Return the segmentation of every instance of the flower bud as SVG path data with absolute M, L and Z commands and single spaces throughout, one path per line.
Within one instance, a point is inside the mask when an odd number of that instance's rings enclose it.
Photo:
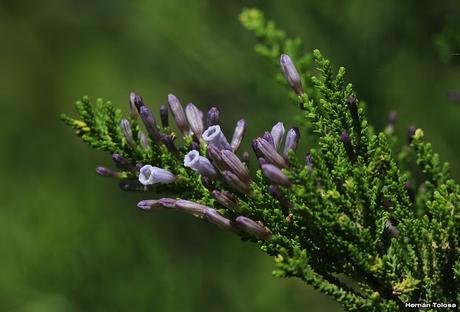
M 139 139 L 142 149 L 147 150 L 149 147 L 149 143 L 147 137 L 143 131 L 140 131 L 139 134 Z
M 190 127 L 195 135 L 198 139 L 201 138 L 203 131 L 204 126 L 203 125 L 203 114 L 193 103 L 189 103 L 186 107 L 185 109 L 185 113 Z
M 269 163 L 262 157 L 259 157 L 261 158 L 258 158 L 258 163 L 259 167 L 263 167 L 261 166 Z
M 249 218 L 242 216 L 238 216 L 235 221 L 238 227 L 240 228 L 249 234 L 254 236 L 259 239 L 269 239 L 272 234 L 270 230 Z
M 160 136 L 161 141 L 167 148 L 170 152 L 177 155 L 178 153 L 178 151 L 175 145 L 171 136 L 170 135 L 162 134 Z
M 127 143 L 133 150 L 136 150 L 137 149 L 137 145 L 134 140 L 132 131 L 131 126 L 128 120 L 123 118 L 121 121 L 120 126 L 121 128 Z
M 217 202 L 223 206 L 231 210 L 238 211 L 238 206 L 235 198 L 230 192 L 226 191 L 221 192 L 217 190 L 213 190 L 212 193 Z
M 352 163 L 356 163 L 357 159 L 357 157 L 354 151 L 354 149 L 352 145 L 351 140 L 347 132 L 342 132 L 341 136 L 341 140 L 342 142 L 348 157 Z
M 258 159 L 263 157 L 263 155 L 260 150 L 258 146 L 257 139 L 253 139 L 251 142 L 251 145 L 253 149 L 254 153 Z
M 149 108 L 143 105 L 140 109 L 140 115 L 142 120 L 149 135 L 153 142 L 157 144 L 161 144 L 161 136 L 159 130 L 158 130 L 156 122 Z
M 231 142 L 231 147 L 234 152 L 238 150 L 239 147 L 244 136 L 244 135 L 246 124 L 244 119 L 239 119 L 235 128 Z
M 352 117 L 353 121 L 356 123 L 360 122 L 359 121 L 358 108 L 356 100 L 357 100 L 355 95 L 353 94 L 352 94 L 348 97 L 347 102 L 348 108 Z
M 269 187 L 269 191 L 274 198 L 278 200 L 281 206 L 285 208 L 291 208 L 292 206 L 292 205 L 289 201 L 283 194 L 277 186 L 271 185 Z
M 191 133 L 189 126 L 187 122 L 185 114 L 182 106 L 177 97 L 172 94 L 168 94 L 168 102 L 174 118 L 177 125 L 179 129 L 184 136 L 190 135 Z
M 132 102 L 137 109 L 137 111 L 140 111 L 140 109 L 143 105 L 144 106 L 143 98 L 139 95 L 136 94 L 132 92 L 130 95 L 130 101 L 132 97 Z
M 274 148 L 275 146 L 275 145 L 273 137 L 270 132 L 265 131 L 264 136 L 263 134 L 262 139 L 266 141 L 272 145 Z
M 231 150 L 231 147 L 228 142 L 219 125 L 215 125 L 210 127 L 204 132 L 202 136 L 205 141 L 209 144 L 213 144 L 215 146 L 219 149 L 226 149 Z
M 215 169 L 208 159 L 200 155 L 198 151 L 196 150 L 192 150 L 186 155 L 185 156 L 184 161 L 184 165 L 185 167 L 189 167 L 195 171 L 199 172 L 201 175 L 211 177 L 217 177 L 217 173 Z
M 176 208 L 176 204 L 177 200 L 176 199 L 168 198 L 162 198 L 158 200 L 158 201 L 161 206 L 165 208 Z
M 261 138 L 257 138 L 259 139 L 256 139 L 257 148 L 263 156 L 268 162 L 273 164 L 279 167 L 286 168 L 288 167 L 286 162 L 283 157 L 279 154 L 271 144 L 265 140 Z
M 207 126 L 210 127 L 218 124 L 219 122 L 219 118 L 220 114 L 219 110 L 215 107 L 213 107 L 208 111 L 207 118 Z
M 138 112 L 135 101 L 136 95 L 134 92 L 131 92 L 129 96 L 130 108 L 130 113 L 131 119 L 135 120 L 138 116 Z
M 249 183 L 245 182 L 238 178 L 238 176 L 233 173 L 232 172 L 227 170 L 222 173 L 225 182 L 236 190 L 244 194 L 249 194 L 250 190 L 250 186 Z
M 291 150 L 295 151 L 297 147 L 300 137 L 300 133 L 298 128 L 297 127 L 293 127 L 287 133 L 284 147 L 284 151 L 283 153 L 285 158 L 287 159 L 288 157 L 289 150 Z
M 221 154 L 219 149 L 212 144 L 208 144 L 207 147 L 207 151 L 208 155 L 212 162 L 214 166 L 218 168 L 221 172 L 228 169 L 227 165 L 226 164 L 222 159 Z
M 149 165 L 144 165 L 140 170 L 139 178 L 139 182 L 144 185 L 150 185 L 159 183 L 162 184 L 166 184 L 174 182 L 177 178 L 176 176 L 167 170 Z
M 137 171 L 137 170 L 136 166 L 132 164 L 125 158 L 119 154 L 115 153 L 113 155 L 112 153 L 112 158 L 117 168 L 124 170 Z
M 179 210 L 186 213 L 194 215 L 196 217 L 198 217 L 202 218 L 207 210 L 212 208 L 202 205 L 192 201 L 179 199 L 175 203 L 175 207 Z
M 159 208 L 163 206 L 160 204 L 160 200 L 140 200 L 142 201 L 138 202 L 137 207 L 143 210 L 149 210 L 153 208 Z
M 389 235 L 394 238 L 398 237 L 400 233 L 396 226 L 392 225 L 392 224 L 388 219 L 385 224 L 386 229 Z
M 216 225 L 221 228 L 223 229 L 232 230 L 232 226 L 230 220 L 221 215 L 219 212 L 214 209 L 210 208 L 205 211 L 204 215 L 204 219 L 210 223 Z
M 160 108 L 160 115 L 162 126 L 163 128 L 167 128 L 169 125 L 168 114 L 168 110 L 166 106 L 165 105 L 161 105 Z
M 277 167 L 271 164 L 263 164 L 261 167 L 263 173 L 267 178 L 267 179 L 276 184 L 286 187 L 290 187 L 292 184 L 290 181 L 282 171 Z
M 303 94 L 303 88 L 302 90 L 301 80 L 300 76 L 297 71 L 289 56 L 286 54 L 282 54 L 280 58 L 280 61 L 281 69 L 288 83 L 288 84 L 295 92 L 299 96 Z
M 311 170 L 313 169 L 313 160 L 311 156 L 312 155 L 308 153 L 306 156 L 306 165 L 310 171 Z
M 126 174 L 122 172 L 118 172 L 105 167 L 100 166 L 96 168 L 96 172 L 100 175 L 104 177 L 108 177 L 112 178 L 121 179 L 126 178 Z
M 285 135 L 285 130 L 284 126 L 282 122 L 279 122 L 275 124 L 271 130 L 271 135 L 273 138 L 274 146 L 276 150 L 279 150 L 281 143 L 283 139 L 284 133 Z
M 248 168 L 247 168 L 233 152 L 228 150 L 222 150 L 221 153 L 221 157 L 222 159 L 230 170 L 234 173 L 243 181 L 250 181 L 251 179 Z

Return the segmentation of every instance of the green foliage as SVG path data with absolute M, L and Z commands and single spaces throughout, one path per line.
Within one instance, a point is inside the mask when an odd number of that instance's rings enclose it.
M 318 138 L 318 145 L 309 150 L 312 166 L 299 161 L 291 151 L 287 158 L 290 166 L 281 170 L 293 186 L 277 186 L 288 205 L 269 192 L 274 181 L 266 178 L 260 168 L 249 183 L 250 192 L 243 192 L 224 179 L 218 178 L 205 182 L 199 173 L 184 166 L 183 159 L 195 141 L 202 156 L 206 157 L 206 142 L 197 135 L 186 135 L 177 153 L 163 145 L 151 141 L 143 148 L 140 136 L 145 131 L 135 118 L 130 118 L 136 149 L 129 145 L 120 127 L 121 113 L 108 102 L 97 100 L 94 106 L 87 97 L 77 102 L 76 107 L 80 120 L 63 115 L 62 120 L 74 129 L 83 140 L 94 148 L 122 155 L 133 164 L 148 164 L 169 170 L 178 179 L 173 183 L 142 189 L 156 197 L 166 196 L 190 200 L 209 207 L 201 218 L 213 222 L 206 214 L 216 208 L 229 223 L 224 228 L 234 231 L 244 239 L 258 243 L 262 250 L 275 258 L 276 266 L 275 275 L 281 277 L 297 277 L 341 303 L 346 311 L 392 311 L 405 310 L 405 302 L 437 302 L 454 303 L 459 300 L 460 286 L 460 187 L 450 178 L 448 165 L 442 163 L 424 138 L 422 130 L 418 128 L 411 138 L 410 147 L 398 145 L 397 138 L 390 133 L 375 133 L 367 122 L 363 105 L 355 99 L 352 85 L 345 81 L 345 70 L 342 66 L 335 74 L 332 64 L 317 49 L 311 54 L 303 54 L 300 39 L 288 39 L 283 31 L 276 29 L 274 22 L 266 21 L 260 11 L 249 9 L 240 14 L 241 22 L 260 39 L 255 50 L 276 64 L 281 53 L 290 54 L 300 72 L 305 93 L 294 97 L 304 111 L 303 117 Z M 242 229 L 236 220 L 241 215 L 257 222 L 259 231 L 270 234 L 262 237 Z M 237 206 L 232 208 L 219 204 L 212 195 L 211 190 L 227 191 L 231 193 Z M 123 182 L 136 183 L 139 172 L 128 170 L 123 172 Z M 412 199 L 407 186 L 408 177 L 414 178 L 416 198 Z M 175 129 L 161 128 L 163 134 L 177 137 Z M 412 172 L 410 164 L 413 155 L 419 168 Z M 313 60 L 317 70 L 313 76 Z

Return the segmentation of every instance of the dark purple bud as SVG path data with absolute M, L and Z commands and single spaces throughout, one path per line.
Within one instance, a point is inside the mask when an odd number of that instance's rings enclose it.
M 161 134 L 160 137 L 161 141 L 167 148 L 170 152 L 174 154 L 178 154 L 178 151 L 175 145 L 171 136 L 163 134 Z
M 204 219 L 210 223 L 216 225 L 221 228 L 224 229 L 228 230 L 232 230 L 232 226 L 231 221 L 223 216 L 217 211 L 214 209 L 210 208 L 205 211 L 204 215 Z
M 252 147 L 255 154 L 257 158 L 262 158 L 263 156 L 263 155 L 260 151 L 258 147 L 257 139 L 253 139 L 251 142 Z
M 251 180 L 250 174 L 248 169 L 232 151 L 226 150 L 222 150 L 221 153 L 221 157 L 222 159 L 230 170 L 238 176 L 241 180 L 246 182 Z
M 352 163 L 356 163 L 357 159 L 357 157 L 354 151 L 354 149 L 352 145 L 351 140 L 347 132 L 342 132 L 341 137 L 342 142 L 348 157 Z
M 359 122 L 359 117 L 358 113 L 357 100 L 355 95 L 353 94 L 352 94 L 348 97 L 347 102 L 348 108 L 351 114 L 352 118 L 355 123 Z
M 288 157 L 289 150 L 291 150 L 295 151 L 297 147 L 300 137 L 300 133 L 298 128 L 297 127 L 293 127 L 287 133 L 284 147 L 284 151 L 283 153 L 285 158 L 287 159 Z
M 190 143 L 189 151 L 194 150 L 200 150 L 200 144 L 198 142 L 194 141 L 192 141 L 191 145 Z
M 121 181 L 119 184 L 119 188 L 124 191 L 137 192 L 146 192 L 150 189 L 148 187 L 141 184 L 136 181 Z
M 161 136 L 159 130 L 158 130 L 156 122 L 149 108 L 143 105 L 140 109 L 140 115 L 143 122 L 151 140 L 157 144 L 161 144 Z
M 292 206 L 292 205 L 287 198 L 286 198 L 278 187 L 270 184 L 269 191 L 275 199 L 277 199 L 282 207 L 287 208 L 291 208 Z
M 258 238 L 259 239 L 265 239 L 263 240 L 270 238 L 272 234 L 270 230 L 264 226 L 256 222 L 249 218 L 242 216 L 238 216 L 235 221 L 238 227 L 249 234 L 254 236 Z
M 409 127 L 407 134 L 407 143 L 410 145 L 412 143 L 414 134 L 415 134 L 417 128 L 415 128 L 417 127 L 413 125 Z
M 96 168 L 96 172 L 100 175 L 104 177 L 108 177 L 112 178 L 121 179 L 126 178 L 126 174 L 122 172 L 118 172 L 105 167 L 100 166 Z
M 219 122 L 219 118 L 220 114 L 219 110 L 215 107 L 213 107 L 208 111 L 207 118 L 207 126 L 210 127 L 218 124 Z
M 142 149 L 147 150 L 149 147 L 149 143 L 147 137 L 143 131 L 140 131 L 139 134 L 139 139 Z
M 411 202 L 415 202 L 415 189 L 411 181 L 406 181 L 404 186 L 406 191 L 407 191 L 409 197 L 411 201 Z
M 186 118 L 185 113 L 181 104 L 177 97 L 172 94 L 168 94 L 168 102 L 177 126 L 181 132 L 184 136 L 187 136 L 191 134 L 191 131 L 187 122 Z
M 160 115 L 162 126 L 163 128 L 167 128 L 169 125 L 168 114 L 168 110 L 166 106 L 165 105 L 161 105 L 160 108 Z
M 244 153 L 243 151 L 242 158 L 242 162 L 246 164 L 247 167 L 249 164 L 250 157 L 249 153 L 245 151 Z
M 282 54 L 280 58 L 280 61 L 281 69 L 288 83 L 288 84 L 295 92 L 299 96 L 303 94 L 303 88 L 302 90 L 301 80 L 300 76 L 297 71 L 289 56 L 286 54 Z
M 207 152 L 209 157 L 212 161 L 212 162 L 221 172 L 228 169 L 226 164 L 225 163 L 222 159 L 220 151 L 217 147 L 212 144 L 208 144 L 207 147 Z
M 120 125 L 121 128 L 127 143 L 133 150 L 136 150 L 137 149 L 137 145 L 134 140 L 132 131 L 130 123 L 127 119 L 122 119 Z
M 285 132 L 284 124 L 281 122 L 277 122 L 272 128 L 270 133 L 273 139 L 274 146 L 276 150 L 279 150 L 282 141 L 284 136 Z
M 140 107 L 144 106 L 143 98 L 139 95 L 135 94 L 133 94 L 133 100 L 134 106 L 138 109 L 136 110 L 140 111 Z
M 143 210 L 149 210 L 153 208 L 159 208 L 163 207 L 160 202 L 160 200 L 140 200 L 142 201 L 138 202 L 137 207 Z
M 177 209 L 186 213 L 194 215 L 195 217 L 199 217 L 202 218 L 207 210 L 212 208 L 197 203 L 192 201 L 184 200 L 180 199 L 175 202 L 175 206 Z
M 263 134 L 262 139 L 266 141 L 272 145 L 274 148 L 275 146 L 273 137 L 270 132 L 266 131 L 265 130 L 264 136 Z
M 219 149 L 226 149 L 231 150 L 231 147 L 221 129 L 219 125 L 215 125 L 210 127 L 204 132 L 202 136 L 205 141 L 209 144 L 213 144 L 215 146 Z
M 313 160 L 311 156 L 312 155 L 308 153 L 306 156 L 306 165 L 311 171 L 313 168 Z
M 283 157 L 279 154 L 271 144 L 265 140 L 261 138 L 257 138 L 259 139 L 256 139 L 258 149 L 266 160 L 270 163 L 282 168 L 287 168 L 288 166 L 286 162 Z
M 202 135 L 204 129 L 203 120 L 203 114 L 193 103 L 189 103 L 186 107 L 185 109 L 185 113 L 190 127 L 197 138 L 200 139 Z
M 158 202 L 162 207 L 167 208 L 176 208 L 176 199 L 168 198 L 162 198 L 158 200 Z
M 276 184 L 286 187 L 290 187 L 292 184 L 286 175 L 277 167 L 271 164 L 265 164 L 261 166 L 261 168 L 263 173 L 267 179 Z
M 129 96 L 130 108 L 130 115 L 133 120 L 137 118 L 138 116 L 138 111 L 135 102 L 136 94 L 133 92 L 131 92 Z
M 212 193 L 217 202 L 223 206 L 231 210 L 238 211 L 238 206 L 235 198 L 230 192 L 226 191 L 221 192 L 217 190 L 213 190 Z
M 115 153 L 113 155 L 112 153 L 112 158 L 117 168 L 124 170 L 137 171 L 137 170 L 136 166 L 132 164 L 125 158 L 119 154 Z
M 190 168 L 204 176 L 210 177 L 214 177 L 213 178 L 217 177 L 217 173 L 215 169 L 208 159 L 205 157 L 201 156 L 197 150 L 191 150 L 184 158 L 184 166 Z
M 250 190 L 250 186 L 249 183 L 245 182 L 238 178 L 235 174 L 230 171 L 227 170 L 222 173 L 224 179 L 226 183 L 238 191 L 244 194 L 249 194 Z
M 387 231 L 390 236 L 390 237 L 394 238 L 398 237 L 400 233 L 396 226 L 392 225 L 392 223 L 391 222 L 387 220 L 385 226 Z
M 238 150 L 239 147 L 244 136 L 246 124 L 244 119 L 243 119 L 238 120 L 238 121 L 234 131 L 231 143 L 231 147 L 234 152 Z

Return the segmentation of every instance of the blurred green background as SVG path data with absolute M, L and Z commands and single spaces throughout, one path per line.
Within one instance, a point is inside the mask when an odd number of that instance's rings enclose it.
M 128 113 L 128 93 L 133 90 L 143 95 L 146 102 L 155 109 L 165 102 L 167 94 L 173 92 L 185 103 L 191 101 L 203 108 L 218 105 L 228 132 L 240 116 L 249 121 L 248 138 L 259 134 L 280 118 L 290 127 L 298 111 L 288 99 L 285 89 L 272 80 L 273 67 L 253 52 L 254 37 L 240 26 L 237 15 L 245 5 L 263 9 L 266 15 L 293 36 L 301 36 L 308 50 L 318 48 L 338 66 L 345 65 L 360 98 L 368 103 L 370 121 L 379 129 L 383 129 L 389 109 L 397 109 L 400 117 L 397 130 L 403 136 L 408 125 L 413 123 L 422 128 L 444 160 L 451 162 L 455 178 L 460 178 L 459 106 L 446 100 L 448 90 L 460 89 L 460 56 L 452 56 L 447 64 L 438 54 L 439 39 L 447 24 L 459 16 L 459 1 L 259 1 L 167 0 L 99 1 L 77 0 L 1 1 L 0 6 L 0 84 L 1 122 L 0 291 L 0 311 L 341 311 L 340 306 L 296 280 L 279 280 L 271 276 L 272 260 L 251 244 L 243 243 L 235 236 L 188 217 L 170 213 L 146 214 L 135 209 L 140 194 L 122 193 L 113 181 L 96 177 L 95 165 L 110 165 L 110 156 L 90 149 L 59 121 L 60 112 L 73 113 L 73 101 L 84 95 L 109 99 Z M 450 33 L 459 34 L 458 29 L 450 29 Z

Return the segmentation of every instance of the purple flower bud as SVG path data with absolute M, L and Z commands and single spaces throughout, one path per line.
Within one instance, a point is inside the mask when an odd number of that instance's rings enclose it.
M 226 191 L 221 192 L 217 190 L 213 190 L 212 193 L 217 202 L 223 206 L 231 210 L 238 211 L 238 206 L 235 198 L 230 192 Z
M 415 134 L 417 128 L 415 128 L 417 127 L 413 125 L 409 127 L 407 134 L 407 143 L 410 145 L 412 143 L 414 134 Z
M 162 126 L 163 128 L 167 128 L 169 125 L 168 114 L 168 110 L 166 106 L 165 105 L 161 105 L 160 108 L 160 115 Z
M 274 148 L 275 146 L 275 145 L 273 137 L 270 132 L 265 131 L 264 136 L 263 134 L 262 139 L 266 141 L 272 145 Z
M 298 128 L 297 127 L 293 127 L 287 132 L 284 148 L 284 150 L 283 154 L 287 160 L 288 156 L 289 150 L 291 150 L 295 151 L 297 147 L 300 137 L 300 133 Z
M 219 125 L 215 125 L 210 127 L 202 134 L 203 138 L 208 144 L 212 144 L 218 148 L 219 149 L 226 149 L 231 150 L 231 146 L 230 146 Z
M 203 125 L 203 114 L 193 103 L 189 103 L 186 107 L 185 109 L 185 113 L 189 124 L 193 132 L 198 139 L 201 138 L 203 131 L 204 126 Z
M 285 133 L 285 129 L 283 123 L 281 122 L 277 122 L 273 127 L 270 132 L 273 138 L 274 146 L 276 150 L 279 150 L 281 143 Z
M 213 107 L 208 111 L 207 118 L 207 126 L 210 127 L 218 124 L 219 122 L 219 118 L 220 114 L 219 110 L 215 107 Z
M 259 147 L 258 146 L 257 139 L 253 139 L 251 142 L 251 145 L 255 154 L 258 159 L 263 157 L 263 155 L 260 151 Z
M 108 177 L 112 178 L 121 179 L 126 178 L 126 174 L 122 172 L 118 172 L 105 167 L 100 166 L 96 168 L 96 172 L 100 175 L 104 177 Z
M 385 226 L 387 230 L 389 235 L 394 238 L 399 236 L 400 233 L 396 226 L 392 225 L 392 224 L 388 219 L 385 224 Z
M 137 192 L 146 192 L 150 189 L 148 187 L 141 184 L 137 181 L 121 181 L 119 184 L 119 188 L 124 191 Z
M 342 142 L 348 157 L 352 163 L 356 163 L 357 159 L 357 157 L 354 151 L 354 149 L 352 145 L 351 140 L 347 132 L 342 132 L 341 137 Z
M 210 145 L 207 145 L 207 151 L 208 155 L 215 167 L 217 167 L 221 172 L 228 169 L 227 165 L 225 163 L 222 159 L 220 151 L 217 147 L 212 144 L 208 144 Z
M 288 83 L 288 84 L 295 92 L 299 96 L 303 94 L 303 88 L 302 90 L 301 80 L 300 76 L 297 71 L 289 56 L 286 54 L 282 54 L 280 58 L 280 61 L 281 69 Z
M 256 222 L 249 218 L 242 216 L 238 216 L 235 221 L 239 228 L 240 228 L 249 234 L 254 236 L 258 238 L 259 239 L 268 239 L 272 235 L 271 231 L 264 226 Z
M 194 141 L 192 141 L 189 148 L 189 151 L 194 150 L 200 150 L 200 144 L 198 142 Z
M 310 154 L 307 154 L 306 157 L 306 165 L 311 171 L 313 168 L 313 160 Z
M 170 152 L 177 155 L 178 153 L 178 151 L 175 145 L 171 136 L 165 134 L 161 134 L 160 137 L 161 141 L 167 148 Z
M 210 223 L 216 225 L 221 228 L 223 229 L 232 230 L 232 226 L 230 220 L 221 215 L 219 212 L 214 209 L 210 208 L 205 211 L 204 215 L 204 219 Z
M 348 98 L 347 100 L 348 108 L 352 117 L 353 121 L 356 123 L 360 122 L 359 121 L 358 109 L 357 105 L 356 96 L 353 94 L 351 94 Z
M 176 208 L 176 204 L 177 200 L 176 199 L 168 198 L 162 198 L 158 200 L 158 201 L 161 206 L 165 208 Z
M 137 109 L 137 111 L 140 111 L 140 107 L 144 106 L 143 99 L 141 96 L 136 94 L 132 92 L 130 95 L 130 103 L 132 100 L 132 102 Z
M 161 138 L 159 130 L 158 130 L 156 122 L 149 108 L 143 105 L 140 109 L 140 115 L 142 120 L 149 135 L 153 142 L 157 144 L 161 144 Z
M 185 167 L 189 167 L 195 171 L 199 172 L 201 175 L 209 177 L 217 177 L 217 173 L 215 169 L 208 159 L 200 155 L 198 151 L 196 150 L 192 150 L 186 155 L 185 156 L 184 161 L 184 165 Z
M 137 170 L 136 166 L 132 164 L 125 158 L 119 154 L 115 153 L 111 155 L 114 162 L 117 167 L 123 170 L 137 171 Z
M 245 182 L 238 178 L 238 176 L 233 173 L 232 172 L 227 170 L 222 173 L 225 182 L 236 190 L 244 194 L 249 194 L 250 190 L 250 186 L 249 183 Z
M 168 94 L 168 102 L 176 123 L 181 132 L 184 136 L 190 135 L 191 133 L 189 126 L 187 122 L 185 114 L 182 106 L 177 97 L 172 94 Z
M 143 210 L 149 210 L 153 208 L 158 208 L 162 207 L 160 200 L 143 200 L 139 202 L 138 201 L 137 207 Z
M 250 174 L 248 169 L 232 151 L 226 150 L 222 150 L 221 153 L 221 157 L 222 159 L 230 170 L 237 175 L 239 179 L 246 182 L 251 180 Z
M 139 182 L 144 185 L 150 185 L 159 183 L 162 184 L 166 184 L 174 182 L 177 178 L 176 176 L 167 170 L 149 165 L 145 165 L 140 169 L 139 178 Z
M 245 131 L 246 124 L 244 119 L 243 119 L 238 120 L 238 121 L 234 131 L 231 143 L 231 147 L 234 152 L 237 151 L 240 145 L 244 135 Z
M 138 112 L 135 101 L 136 97 L 136 94 L 133 92 L 131 92 L 129 96 L 130 100 L 130 115 L 133 120 L 137 118 L 138 114 Z
M 247 167 L 249 164 L 250 157 L 249 153 L 245 151 L 244 153 L 243 151 L 242 158 L 242 162 L 246 164 Z
M 269 191 L 272 195 L 274 198 L 278 200 L 282 207 L 287 208 L 291 208 L 292 206 L 292 205 L 289 201 L 283 194 L 278 187 L 274 186 L 275 185 L 270 185 L 269 187 Z
M 286 168 L 288 167 L 286 162 L 283 157 L 279 154 L 271 144 L 265 140 L 260 138 L 258 138 L 257 140 L 256 138 L 257 147 L 260 152 L 267 161 L 279 167 Z
M 147 137 L 143 131 L 140 131 L 139 134 L 139 139 L 142 149 L 147 150 L 149 147 L 149 143 Z
M 265 164 L 261 166 L 262 171 L 267 178 L 267 179 L 276 184 L 287 187 L 289 187 L 293 184 L 290 181 L 282 171 L 277 167 L 271 164 Z
M 132 131 L 130 123 L 128 120 L 123 118 L 121 121 L 120 126 L 121 128 L 127 143 L 133 150 L 136 150 L 137 149 L 137 145 L 134 140 Z
M 175 206 L 177 209 L 186 213 L 194 215 L 195 217 L 199 217 L 202 218 L 207 210 L 212 208 L 210 208 L 204 205 L 199 204 L 195 202 L 186 200 L 185 200 L 180 199 L 175 202 Z

